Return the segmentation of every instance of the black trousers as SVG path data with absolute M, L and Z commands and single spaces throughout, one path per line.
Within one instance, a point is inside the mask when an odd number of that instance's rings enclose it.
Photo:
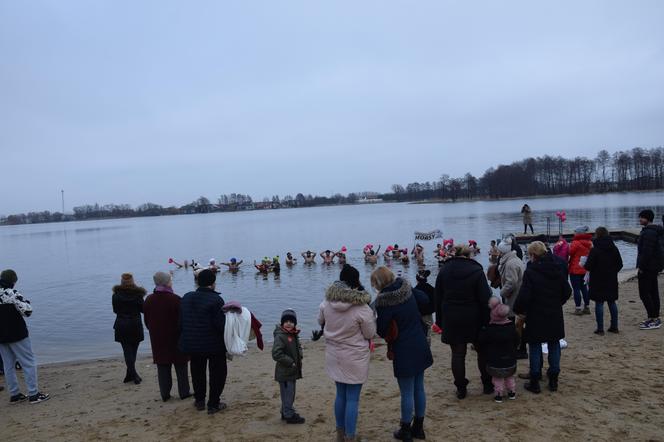
M 450 344 L 450 346 L 452 353 L 451 363 L 455 386 L 460 387 L 465 387 L 469 382 L 465 375 L 465 359 L 467 351 L 467 346 L 466 342 L 461 344 Z M 483 385 L 488 386 L 492 385 L 491 381 L 491 377 L 487 372 L 486 368 L 487 364 L 486 357 L 486 353 L 480 345 L 474 344 L 475 348 L 477 351 L 477 363 Z
M 646 310 L 648 318 L 658 318 L 660 315 L 660 299 L 658 285 L 657 272 L 640 272 L 638 276 L 638 285 L 639 295 Z
M 191 354 L 191 371 L 194 394 L 196 402 L 204 402 L 206 395 L 206 368 L 209 363 L 209 398 L 207 404 L 208 408 L 218 407 L 220 403 L 220 397 L 223 391 L 225 385 L 227 374 L 227 364 L 225 354 Z
M 130 377 L 136 376 L 137 374 L 135 367 L 138 349 L 140 342 L 132 343 L 123 342 L 121 343 L 123 350 L 125 362 L 127 370 L 127 376 Z
M 534 232 L 532 224 L 524 224 L 524 236 L 527 232 L 527 228 L 530 227 L 531 233 L 532 234 L 534 234 Z
M 181 399 L 190 395 L 190 388 L 188 372 L 188 363 L 181 363 L 183 364 L 157 364 L 158 377 L 158 381 L 160 392 L 162 399 L 170 398 L 170 393 L 172 386 L 172 371 L 171 367 L 174 365 L 175 369 L 178 387 L 178 393 Z

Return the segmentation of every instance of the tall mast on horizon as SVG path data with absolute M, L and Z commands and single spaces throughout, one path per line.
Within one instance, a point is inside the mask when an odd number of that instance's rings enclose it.
M 64 217 L 65 209 L 64 195 L 64 191 L 62 188 L 61 192 L 62 204 L 62 214 Z

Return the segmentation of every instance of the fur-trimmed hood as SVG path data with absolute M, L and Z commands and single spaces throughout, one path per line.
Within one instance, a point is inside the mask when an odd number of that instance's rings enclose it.
M 350 288 L 344 281 L 335 281 L 326 291 L 325 299 L 336 309 L 340 307 L 347 309 L 355 305 L 368 305 L 371 301 L 371 297 L 369 293 L 365 291 Z
M 145 289 L 141 287 L 133 285 L 117 285 L 113 287 L 113 294 L 119 294 L 133 296 L 137 296 L 144 297 L 147 293 Z
M 397 278 L 392 284 L 380 291 L 380 292 L 377 296 L 375 303 L 376 307 L 386 307 L 399 305 L 405 303 L 412 295 L 412 289 L 408 281 L 400 278 Z

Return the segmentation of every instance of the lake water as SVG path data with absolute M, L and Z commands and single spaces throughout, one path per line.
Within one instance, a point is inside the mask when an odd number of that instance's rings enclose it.
M 280 279 L 257 275 L 250 263 L 265 256 L 281 255 L 283 261 L 287 250 L 297 254 L 308 249 L 318 251 L 348 247 L 348 260 L 360 270 L 363 283 L 368 287 L 371 267 L 364 264 L 361 251 L 365 244 L 397 244 L 410 249 L 413 244 L 413 232 L 441 229 L 445 238 L 454 238 L 456 242 L 474 239 L 483 248 L 479 259 L 485 266 L 487 246 L 490 240 L 522 229 L 519 210 L 524 201 L 497 201 L 493 202 L 464 202 L 449 204 L 380 204 L 127 219 L 0 227 L 0 267 L 16 269 L 20 278 L 17 287 L 32 303 L 35 313 L 27 320 L 34 349 L 41 363 L 121 355 L 120 345 L 113 341 L 111 297 L 111 287 L 118 283 L 122 272 L 132 272 L 138 284 L 152 290 L 152 273 L 161 270 L 173 270 L 169 257 L 181 260 L 194 258 L 204 264 L 214 256 L 218 262 L 237 257 L 247 263 L 238 274 L 220 273 L 217 284 L 225 300 L 238 300 L 251 309 L 263 323 L 268 339 L 284 308 L 296 308 L 305 338 L 315 326 L 317 308 L 327 286 L 338 277 L 339 265 L 304 266 L 301 261 L 291 269 L 283 265 Z M 535 199 L 528 201 L 534 212 L 536 232 L 545 232 L 547 215 L 554 221 L 556 210 L 567 210 L 566 229 L 584 223 L 593 228 L 602 225 L 612 228 L 638 228 L 638 211 L 648 206 L 661 216 L 664 211 L 664 192 Z M 173 271 L 175 292 L 182 294 L 194 288 L 191 270 Z M 635 246 L 622 243 L 620 247 L 627 268 L 635 266 Z M 432 271 L 431 282 L 435 281 L 437 269 L 432 252 L 435 242 L 425 243 L 428 266 Z M 393 269 L 413 281 L 417 266 L 394 264 Z M 146 330 L 146 341 L 140 346 L 143 353 L 150 349 Z

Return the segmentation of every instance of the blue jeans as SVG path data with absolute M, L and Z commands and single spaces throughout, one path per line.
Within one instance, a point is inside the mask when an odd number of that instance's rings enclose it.
M 17 342 L 0 344 L 0 353 L 3 361 L 6 383 L 11 396 L 16 395 L 20 393 L 20 386 L 17 378 L 15 365 L 17 361 L 22 365 L 25 380 L 28 390 L 28 395 L 31 396 L 38 393 L 37 363 L 32 351 L 30 339 L 27 337 Z
M 595 302 L 595 313 L 597 325 L 597 329 L 603 331 L 604 327 L 604 302 Z M 610 325 L 611 329 L 618 329 L 618 312 L 617 305 L 615 301 L 607 301 L 611 319 Z
M 417 418 L 425 417 L 426 403 L 426 397 L 424 387 L 424 371 L 413 377 L 401 377 L 397 378 L 401 396 L 401 422 L 410 423 L 413 417 L 413 410 Z
M 355 436 L 359 405 L 359 400 L 362 384 L 347 384 L 336 382 L 336 389 L 337 393 L 334 406 L 336 423 L 336 428 L 343 428 L 345 433 L 348 438 L 352 438 Z
M 543 363 L 543 355 L 541 343 L 529 343 L 530 380 L 540 380 Z M 547 373 L 549 376 L 559 374 L 560 370 L 561 349 L 559 340 L 547 342 L 548 348 L 548 361 L 549 367 Z
M 573 289 L 574 299 L 575 305 L 577 308 L 581 306 L 581 301 L 583 297 L 584 306 L 588 306 L 590 301 L 589 298 L 588 288 L 587 287 L 584 280 L 584 275 L 576 275 L 570 274 L 570 281 Z

